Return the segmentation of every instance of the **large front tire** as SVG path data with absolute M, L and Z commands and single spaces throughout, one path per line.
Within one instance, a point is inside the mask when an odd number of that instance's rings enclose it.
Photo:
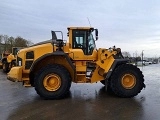
M 127 98 L 133 97 L 137 95 L 139 93 L 140 93 L 143 88 L 144 86 L 145 88 L 144 81 L 144 77 L 142 73 L 138 67 L 137 69 L 137 67 L 130 64 L 123 64 L 119 66 L 114 70 L 114 72 L 112 74 L 110 84 L 112 86 L 110 86 L 112 90 L 117 96 Z
M 110 86 L 110 78 L 107 82 L 107 92 L 112 93 L 113 93 L 113 92 Z M 105 80 L 101 80 L 103 81 L 99 81 L 105 86 Z
M 71 78 L 69 73 L 66 68 L 60 65 L 54 64 L 56 65 L 49 65 L 41 69 L 36 75 L 34 83 L 36 92 L 42 97 L 46 99 L 60 99 L 65 97 L 69 91 L 71 84 Z

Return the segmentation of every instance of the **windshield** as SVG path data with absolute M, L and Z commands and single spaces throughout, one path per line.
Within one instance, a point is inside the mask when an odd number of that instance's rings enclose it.
M 96 49 L 95 42 L 94 37 L 93 39 L 92 31 L 86 30 L 73 30 L 73 35 L 72 40 L 73 38 L 73 44 L 72 42 L 73 46 L 71 46 L 75 49 L 82 49 L 85 55 L 92 55 L 94 49 Z
M 88 37 L 88 46 L 89 44 L 88 50 L 91 54 L 93 50 L 96 49 L 95 41 L 92 33 L 90 33 Z
M 13 55 L 16 55 L 18 51 L 22 49 L 23 48 L 13 48 Z

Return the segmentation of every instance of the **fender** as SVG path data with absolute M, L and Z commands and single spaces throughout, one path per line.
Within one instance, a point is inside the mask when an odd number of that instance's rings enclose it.
M 51 56 L 64 56 L 73 69 L 74 70 L 76 70 L 74 65 L 73 65 L 71 60 L 69 58 L 67 54 L 62 51 L 55 51 L 55 52 L 43 55 L 43 56 L 39 58 L 35 61 L 34 62 L 30 69 L 31 72 L 33 70 L 35 65 L 40 61 L 45 58 Z
M 36 60 L 35 60 L 30 69 L 30 74 L 34 69 L 34 68 L 39 62 L 40 61 L 45 58 L 51 56 L 64 56 L 65 58 L 68 62 L 72 69 L 73 69 L 74 73 L 76 73 L 76 69 L 74 65 L 73 65 L 71 60 L 68 56 L 67 54 L 62 51 L 54 51 L 56 52 L 46 54 Z M 75 77 L 75 76 L 74 75 L 74 77 Z
M 112 65 L 108 72 L 105 74 L 105 79 L 107 80 L 111 75 L 113 71 L 116 67 L 116 66 L 121 64 L 128 63 L 129 60 L 127 59 L 115 59 L 115 60 Z

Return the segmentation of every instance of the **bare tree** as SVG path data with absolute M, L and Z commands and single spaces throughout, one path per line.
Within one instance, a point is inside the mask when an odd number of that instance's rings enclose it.
M 121 53 L 123 54 L 122 55 L 125 57 L 131 57 L 130 53 L 125 51 Z
M 7 42 L 9 47 L 8 46 L 8 51 L 11 52 L 12 51 L 12 47 L 13 47 L 15 42 L 14 37 L 12 37 L 12 36 L 8 38 Z
M 4 50 L 4 51 L 8 51 L 10 48 L 9 49 L 10 46 L 8 42 L 8 35 L 3 35 L 4 45 L 5 43 Z
M 3 35 L 0 35 L 0 43 L 4 42 L 3 41 Z
M 14 46 L 19 47 L 27 47 L 27 45 L 28 41 L 23 38 L 19 36 L 15 38 L 15 42 Z
M 27 40 L 27 46 L 30 46 L 34 44 L 34 43 L 29 40 Z
M 11 36 L 10 38 L 8 35 L 0 35 L 0 43 L 4 43 L 0 45 L 2 46 L 1 47 L 0 54 L 5 51 L 10 52 L 12 52 L 12 47 L 25 47 L 29 46 L 33 44 L 32 42 L 23 38 L 19 36 L 15 38 Z

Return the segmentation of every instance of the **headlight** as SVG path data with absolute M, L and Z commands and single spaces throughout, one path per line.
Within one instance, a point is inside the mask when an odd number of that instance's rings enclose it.
M 17 65 L 18 66 L 22 66 L 22 58 L 21 58 L 17 56 L 16 66 Z

